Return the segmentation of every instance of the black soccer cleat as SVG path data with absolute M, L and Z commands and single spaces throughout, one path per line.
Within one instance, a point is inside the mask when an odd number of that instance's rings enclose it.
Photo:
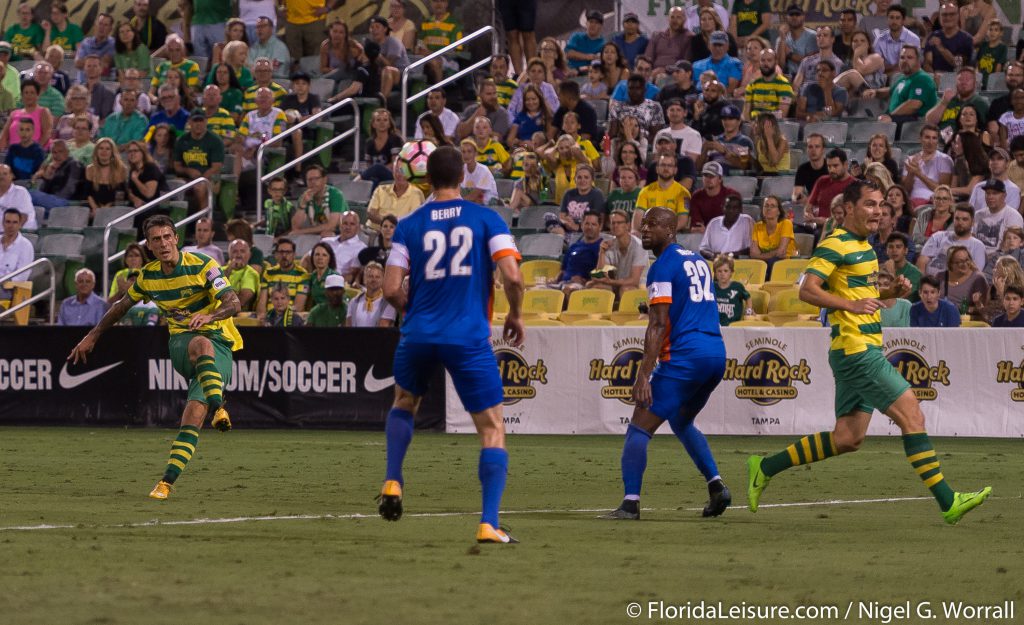
M 723 514 L 732 502 L 731 492 L 722 480 L 715 480 L 709 484 L 709 500 L 702 512 L 702 517 L 717 517 Z
M 599 516 L 598 519 L 611 520 L 639 520 L 640 514 L 639 505 L 637 501 L 629 500 L 624 500 L 618 508 L 606 514 Z
M 377 498 L 379 505 L 378 510 L 380 517 L 387 521 L 398 521 L 401 517 L 403 512 L 402 499 L 402 487 L 397 481 L 389 480 L 384 483 L 380 494 Z

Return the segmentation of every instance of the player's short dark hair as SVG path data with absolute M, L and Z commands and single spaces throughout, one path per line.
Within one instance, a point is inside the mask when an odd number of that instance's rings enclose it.
M 628 85 L 638 84 L 642 85 L 646 84 L 646 80 L 641 74 L 637 73 L 631 73 L 627 80 Z
M 1010 141 L 1009 147 L 1011 154 L 1016 151 L 1020 151 L 1024 150 L 1024 135 L 1018 135 Z
M 855 205 L 861 198 L 865 188 L 872 190 L 881 191 L 880 187 L 872 181 L 855 179 L 843 190 L 842 199 L 843 204 L 851 204 Z
M 8 208 L 3 211 L 3 217 L 6 218 L 8 214 L 13 214 L 18 217 L 20 222 L 21 213 L 15 208 Z
M 559 86 L 559 93 L 570 97 L 579 98 L 580 94 L 580 86 L 577 82 L 570 80 L 563 80 Z
M 843 163 L 847 163 L 848 157 L 845 150 L 838 148 L 834 148 L 828 152 L 825 160 L 835 158 L 839 159 Z
M 886 246 L 894 242 L 899 242 L 903 244 L 905 248 L 909 249 L 909 244 L 910 238 L 905 234 L 899 231 L 891 233 L 886 242 Z
M 438 93 L 441 95 L 442 99 L 446 99 L 446 93 L 443 87 L 433 87 L 435 88 L 431 88 L 428 92 L 428 95 L 434 93 Z
M 41 87 L 39 83 L 33 79 L 26 79 L 21 82 L 20 88 L 20 92 L 24 92 L 26 87 L 34 87 L 37 93 L 41 93 Z
M 941 284 L 937 277 L 930 275 L 925 275 L 920 278 L 919 284 L 919 288 L 927 285 L 932 287 L 937 290 L 941 288 Z
M 326 176 L 326 170 L 320 163 L 314 162 L 305 167 L 303 172 L 303 176 L 308 175 L 309 172 L 315 170 L 319 171 L 320 174 Z
M 653 62 L 651 58 L 643 54 L 639 54 L 634 60 L 634 67 L 641 61 L 645 62 L 653 66 Z
M 293 251 L 297 250 L 296 249 L 296 245 L 294 241 L 286 237 L 279 237 L 275 242 L 273 248 L 273 252 L 276 253 L 279 249 L 282 244 L 286 244 L 291 245 Z
M 27 123 L 30 126 L 35 127 L 35 122 L 32 118 L 28 117 L 21 117 L 18 121 L 19 124 Z
M 602 214 L 595 211 L 590 210 L 585 212 L 581 219 L 581 224 L 588 216 L 592 216 L 597 219 L 599 223 L 601 222 Z
M 906 11 L 905 7 L 895 4 L 891 4 L 887 10 L 887 14 L 895 11 L 899 13 L 905 19 L 907 15 L 907 11 Z
M 921 127 L 919 133 L 919 137 L 923 136 L 924 132 L 929 131 L 933 131 L 937 133 L 941 133 L 939 128 L 936 124 L 927 123 Z
M 854 10 L 848 8 L 841 11 L 841 15 L 852 15 L 856 18 L 858 13 Z
M 1004 297 L 1008 294 L 1012 293 L 1016 295 L 1020 298 L 1024 299 L 1024 289 L 1019 286 L 1014 284 L 1010 284 L 1005 286 L 1004 291 Z
M 440 146 L 429 155 L 427 163 L 427 176 L 435 190 L 446 188 L 449 189 L 458 187 L 461 181 L 464 167 L 460 151 L 450 146 Z
M 678 98 L 671 98 L 664 103 L 664 107 L 666 111 L 673 106 L 678 106 L 685 111 L 685 106 L 682 100 Z M 1024 136 L 1021 137 L 1024 138 Z
M 805 144 L 811 140 L 811 139 L 816 138 L 820 139 L 824 146 L 827 142 L 825 138 L 822 134 L 818 133 L 813 133 L 805 137 Z
M 916 58 L 920 59 L 921 57 L 920 49 L 914 45 L 904 45 L 901 47 L 901 51 L 905 49 L 910 50 L 914 52 Z
M 975 210 L 973 205 L 967 204 L 958 204 L 954 209 L 954 213 L 959 211 L 968 213 L 973 219 L 975 216 Z
M 169 227 L 173 230 L 175 227 L 174 222 L 166 215 L 155 215 L 146 219 L 143 225 L 143 232 L 148 238 L 148 234 L 151 228 L 158 227 Z

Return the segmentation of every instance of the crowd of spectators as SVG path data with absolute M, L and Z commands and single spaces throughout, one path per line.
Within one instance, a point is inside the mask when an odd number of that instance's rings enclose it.
M 421 204 L 430 190 L 406 180 L 395 158 L 408 137 L 460 148 L 465 164 L 463 197 L 510 212 L 512 224 L 525 210 L 549 204 L 543 230 L 564 237 L 563 271 L 551 285 L 561 289 L 608 288 L 619 294 L 639 285 L 643 271 L 636 237 L 643 210 L 666 205 L 678 214 L 678 231 L 714 265 L 716 284 L 731 294 L 733 313 L 748 307 L 725 259 L 751 257 L 770 265 L 808 252 L 797 245 L 801 235 L 817 242 L 843 224 L 842 190 L 856 178 L 873 180 L 885 193 L 878 233 L 871 238 L 885 279 L 907 276 L 915 286 L 908 315 L 887 315 L 919 325 L 953 319 L 929 297 L 933 277 L 939 300 L 980 321 L 1024 324 L 1011 305 L 1022 282 L 1020 188 L 1024 181 L 1024 66 L 1003 41 L 1003 24 L 992 10 L 944 2 L 936 16 L 912 15 L 902 6 L 879 0 L 871 16 L 844 9 L 838 23 L 807 27 L 801 4 L 791 4 L 777 20 L 765 0 L 735 0 L 730 9 L 709 0 L 670 9 L 661 30 L 644 34 L 637 14 L 625 13 L 622 32 L 612 32 L 599 10 L 585 13 L 585 26 L 562 42 L 549 37 L 536 42 L 529 17 L 502 2 L 511 55 L 495 55 L 484 76 L 428 91 L 424 112 L 407 128 L 399 128 L 388 101 L 410 61 L 454 43 L 464 32 L 447 0 L 430 0 L 429 13 L 417 21 L 404 0 L 392 0 L 359 37 L 342 20 L 325 23 L 324 16 L 342 2 L 292 1 L 280 17 L 272 3 L 244 0 L 237 4 L 192 0 L 181 24 L 167 26 L 149 12 L 148 0 L 136 0 L 129 16 L 96 15 L 88 35 L 67 19 L 67 6 L 55 1 L 47 17 L 25 2 L 0 43 L 0 152 L 0 206 L 20 214 L 19 229 L 38 230 L 36 215 L 74 204 L 87 205 L 92 215 L 109 206 L 141 207 L 179 183 L 204 178 L 189 194 L 190 211 L 201 210 L 231 176 L 238 180 L 240 209 L 231 221 L 218 212 L 196 225 L 186 248 L 218 259 L 256 318 L 271 326 L 326 321 L 387 326 L 398 317 L 379 297 L 379 282 L 396 222 Z M 377 99 L 356 177 L 373 185 L 368 207 L 352 207 L 332 176 L 342 172 L 340 157 L 271 179 L 256 223 L 254 159 L 261 144 L 345 97 Z M 874 134 L 859 162 L 823 133 L 792 134 L 789 129 L 813 122 L 895 121 L 902 141 L 913 128 L 915 149 L 896 154 L 891 133 Z M 425 64 L 426 82 L 438 83 L 466 64 L 461 48 Z M 7 230 L 7 213 L 0 270 L 17 268 L 25 248 Z M 730 176 L 757 176 L 762 195 L 730 186 Z M 789 178 L 793 189 L 787 197 L 764 192 L 771 178 Z M 253 230 L 274 237 L 272 259 L 253 246 Z M 308 132 L 297 132 L 287 144 L 290 158 L 304 153 Z M 295 238 L 318 235 L 322 242 L 297 259 Z M 68 308 L 86 310 L 96 304 L 79 292 Z

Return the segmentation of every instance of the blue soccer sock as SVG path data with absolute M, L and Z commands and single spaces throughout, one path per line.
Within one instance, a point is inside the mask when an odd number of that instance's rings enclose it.
M 387 459 L 386 480 L 395 480 L 404 486 L 404 481 L 402 473 L 402 467 L 406 453 L 411 442 L 413 434 L 414 420 L 413 415 L 408 411 L 396 408 L 392 408 L 389 412 L 386 421 L 385 431 L 386 437 L 386 455 Z
M 509 456 L 505 449 L 493 447 L 481 448 L 478 469 L 478 475 L 482 488 L 482 508 L 481 523 L 487 523 L 495 528 L 499 528 L 499 509 L 507 477 Z
M 705 436 L 691 421 L 687 421 L 686 426 L 680 426 L 678 418 L 670 421 L 670 426 L 677 437 L 683 444 L 692 461 L 708 482 L 720 477 L 717 466 Z
M 630 423 L 627 429 L 621 460 L 621 467 L 625 498 L 638 500 L 641 490 L 643 477 L 647 463 L 647 449 L 652 435 L 645 430 Z

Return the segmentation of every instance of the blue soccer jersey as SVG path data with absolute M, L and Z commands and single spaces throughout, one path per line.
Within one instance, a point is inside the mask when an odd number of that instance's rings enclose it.
M 393 238 L 388 264 L 408 268 L 410 276 L 408 303 L 401 331 L 406 341 L 421 343 L 472 345 L 489 340 L 493 278 L 497 260 L 507 256 L 521 258 L 509 229 L 500 215 L 491 209 L 463 200 L 429 202 L 399 222 Z
M 670 244 L 650 267 L 647 280 L 649 304 L 669 304 L 669 332 L 661 351 L 659 370 L 686 358 L 722 354 L 724 350 L 714 289 L 711 268 L 702 257 L 675 244 Z

